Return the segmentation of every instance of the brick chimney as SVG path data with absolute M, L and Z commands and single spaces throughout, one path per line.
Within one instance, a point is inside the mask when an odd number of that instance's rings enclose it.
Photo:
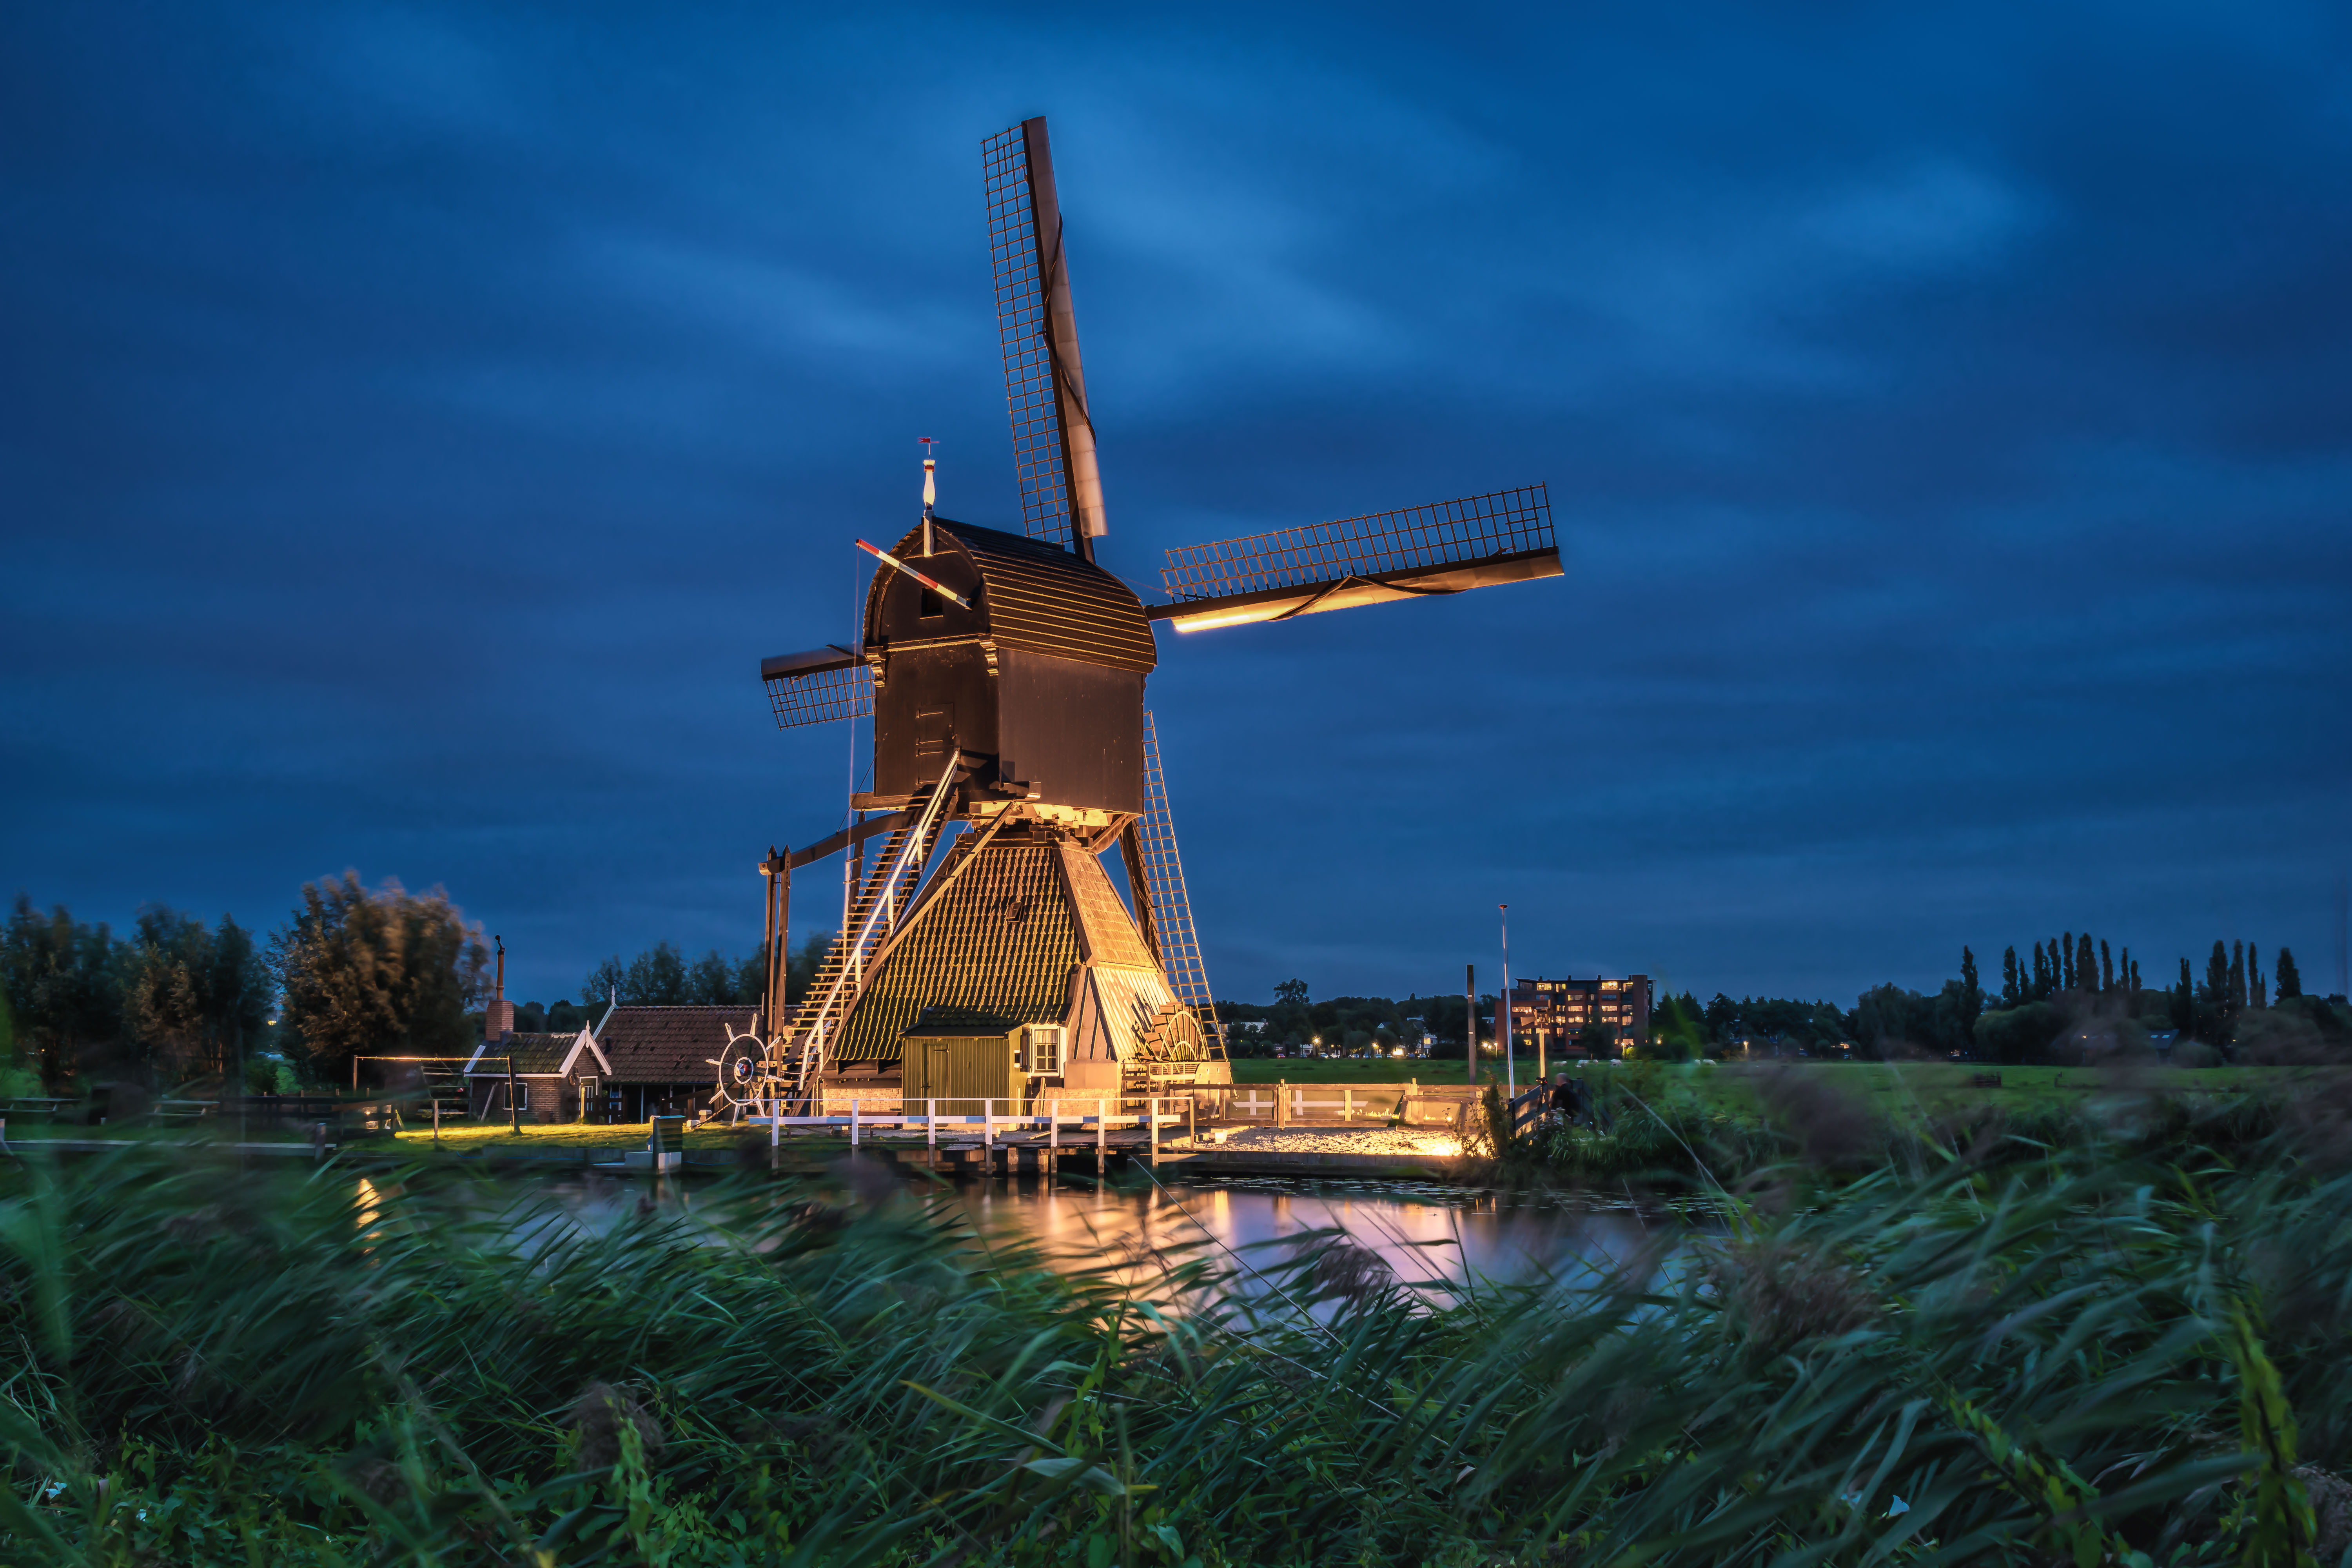
M 493 998 L 487 1004 L 484 1023 L 485 1045 L 494 1045 L 514 1030 L 515 1006 L 504 996 L 504 953 L 502 938 L 494 936 L 497 953 L 497 963 Z

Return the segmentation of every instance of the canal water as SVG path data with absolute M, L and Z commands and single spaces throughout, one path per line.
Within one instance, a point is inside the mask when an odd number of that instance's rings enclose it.
M 1339 1237 L 1379 1256 L 1398 1281 L 1436 1300 L 1454 1299 L 1468 1281 L 1524 1282 L 1544 1278 L 1572 1283 L 1656 1266 L 1662 1236 L 1680 1226 L 1634 1209 L 1396 1184 L 1313 1184 L 1268 1180 L 1118 1187 L 1065 1181 L 974 1183 L 958 1189 L 959 1201 L 982 1236 L 1004 1236 L 1034 1241 L 1048 1257 L 1076 1265 L 1192 1255 L 1245 1276 Z
M 1196 1258 L 1247 1293 L 1286 1263 L 1340 1237 L 1378 1256 L 1396 1280 L 1433 1301 L 1454 1300 L 1480 1282 L 1591 1284 L 1631 1268 L 1648 1276 L 1686 1231 L 1682 1220 L 1626 1204 L 1472 1192 L 1434 1184 L 1302 1182 L 1270 1178 L 1098 1184 L 1081 1177 L 1055 1176 L 964 1182 L 932 1190 L 928 1199 L 889 1180 L 865 1197 L 949 1205 L 982 1242 L 1032 1247 L 1053 1265 L 1076 1270 L 1104 1268 L 1148 1290 L 1152 1275 Z M 548 1190 L 573 1224 L 596 1231 L 633 1215 L 647 1202 L 693 1210 L 709 1190 L 692 1182 L 566 1178 L 551 1183 Z M 373 1189 L 362 1183 L 363 1208 Z

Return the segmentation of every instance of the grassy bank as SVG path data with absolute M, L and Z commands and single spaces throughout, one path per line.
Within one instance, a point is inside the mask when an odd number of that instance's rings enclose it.
M 1345 1243 L 1239 1259 L 1220 1251 L 1125 1256 L 1075 1277 L 890 1189 L 702 1189 L 690 1209 L 640 1205 L 599 1221 L 450 1176 L 187 1175 L 137 1152 L 0 1173 L 0 1433 L 13 1465 L 0 1504 L 0 1561 L 191 1563 L 2258 1563 L 2336 1562 L 2352 1525 L 2352 1184 L 2316 1121 L 2226 1163 L 2137 1161 L 2113 1144 L 2028 1160 L 1880 1163 L 1832 1185 L 1792 1165 L 1760 1205 L 1725 1201 L 1622 1270 L 1421 1302 Z
M 1235 1083 L 1270 1085 L 1282 1081 L 1301 1084 L 1335 1083 L 1405 1083 L 1409 1081 L 1452 1086 L 1465 1085 L 1462 1062 L 1386 1058 L 1339 1060 L 1236 1058 L 1231 1063 Z

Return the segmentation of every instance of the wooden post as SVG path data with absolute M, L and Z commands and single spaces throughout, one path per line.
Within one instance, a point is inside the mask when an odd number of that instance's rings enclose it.
M 935 1155 L 937 1147 L 936 1114 L 936 1097 L 926 1100 L 926 1121 L 927 1150 Z
M 1352 1121 L 1353 1100 L 1352 1087 L 1343 1087 L 1342 1113 L 1343 1123 Z
M 1107 1102 L 1105 1097 L 1098 1097 L 1097 1116 L 1097 1173 L 1100 1173 L 1107 1149 Z
M 1466 1081 L 1474 1089 L 1478 1080 L 1476 1059 L 1477 1033 L 1476 1028 L 1476 992 L 1475 979 L 1475 964 L 1465 965 L 1465 998 L 1467 1005 L 1467 1037 Z
M 1406 1099 L 1401 1109 L 1400 1122 L 1402 1126 L 1415 1124 L 1412 1108 L 1417 1102 L 1417 1078 L 1409 1080 Z
M 510 1125 L 510 1131 L 516 1134 L 520 1134 L 519 1109 L 517 1102 L 515 1070 L 510 1053 L 507 1056 L 507 1082 Z
M 849 1142 L 852 1151 L 856 1150 L 859 1144 L 861 1100 L 853 1093 L 850 1109 L 849 1122 Z
M 1152 1097 L 1147 1101 L 1150 1118 L 1149 1141 L 1150 1159 L 1156 1165 L 1159 1152 L 1159 1108 L 1160 1102 L 1159 1097 Z
M 434 1110 L 433 1139 L 436 1147 L 438 1143 L 441 1121 L 441 1104 L 437 1097 L 433 1101 Z
M 1187 1095 L 1187 1145 L 1195 1145 L 1197 1139 L 1197 1095 Z
M 983 1145 L 984 1156 L 983 1164 L 986 1164 L 985 1152 L 992 1149 L 992 1098 L 983 1098 Z
M 1278 1080 L 1276 1094 L 1275 1099 L 1273 1124 L 1276 1130 L 1281 1130 L 1286 1126 L 1286 1114 L 1288 1093 L 1287 1080 Z

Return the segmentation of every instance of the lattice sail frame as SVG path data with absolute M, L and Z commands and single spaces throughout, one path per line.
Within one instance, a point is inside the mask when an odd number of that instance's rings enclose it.
M 1461 564 L 1556 548 L 1546 485 L 1538 485 L 1166 552 L 1162 588 L 1172 601 L 1190 603 L 1423 568 Z
M 1029 536 L 1069 545 L 1071 515 L 1050 325 L 1045 258 L 1041 257 L 1024 128 L 1018 124 L 982 142 L 982 154 L 989 236 L 1015 464 L 1021 490 L 1024 525 Z
M 873 716 L 874 690 L 871 670 L 862 663 L 846 668 L 768 677 L 765 681 L 779 727 L 787 729 Z
M 1162 969 L 1179 1001 L 1193 1012 L 1213 1048 L 1212 1060 L 1228 1057 L 1223 1023 L 1216 1013 L 1190 907 L 1153 716 L 1148 709 L 1144 714 L 1144 771 L 1146 814 L 1139 825 L 1142 862 Z

